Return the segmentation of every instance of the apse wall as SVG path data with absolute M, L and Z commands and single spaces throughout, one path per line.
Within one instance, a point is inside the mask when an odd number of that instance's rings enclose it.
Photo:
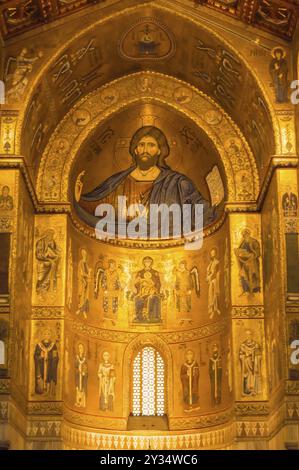
M 14 448 L 167 449 L 285 448 L 287 442 L 298 442 L 298 366 L 290 363 L 291 341 L 297 336 L 299 320 L 297 271 L 298 259 L 298 161 L 295 142 L 299 108 L 281 99 L 289 82 L 295 78 L 294 44 L 229 18 L 225 22 L 222 17 L 182 1 L 156 0 L 137 5 L 135 0 L 124 0 L 123 10 L 119 11 L 119 2 L 102 2 L 81 13 L 8 40 L 2 64 L 11 77 L 7 104 L 0 110 L 0 192 L 0 229 L 2 242 L 11 239 L 0 272 L 7 284 L 0 294 L 1 336 L 6 355 L 5 364 L 0 364 L 0 416 L 1 434 Z M 217 221 L 207 229 L 202 249 L 187 252 L 182 245 L 134 243 L 103 243 L 94 239 L 94 229 L 83 224 L 74 209 L 75 185 L 82 180 L 82 194 L 94 189 L 106 179 L 132 165 L 130 142 L 135 132 L 145 125 L 156 126 L 165 133 L 171 149 L 166 163 L 174 170 L 188 176 L 205 198 L 217 207 Z M 165 400 L 164 417 L 151 428 L 145 415 L 142 426 L 132 416 L 137 398 L 143 351 L 151 364 L 154 360 Z M 150 57 L 136 46 L 136 39 L 147 25 L 154 28 L 162 42 Z M 275 69 L 278 49 L 283 50 L 279 61 L 285 80 L 281 87 Z M 14 86 L 12 78 L 25 73 L 21 86 Z M 23 60 L 33 64 L 24 71 Z M 152 385 L 147 374 L 144 385 Z
M 111 246 L 85 236 L 69 224 L 68 231 L 67 313 L 65 320 L 65 367 L 63 375 L 64 418 L 70 423 L 98 429 L 126 430 L 128 418 L 132 411 L 133 359 L 143 346 L 151 346 L 159 351 L 165 363 L 165 408 L 170 430 L 196 429 L 229 421 L 233 397 L 231 336 L 229 276 L 229 253 L 228 224 L 224 223 L 216 233 L 204 239 L 202 248 L 197 251 L 188 251 L 181 247 L 158 249 L 124 248 Z M 150 257 L 156 282 L 161 285 L 158 289 L 158 307 L 151 305 L 142 320 L 138 319 L 138 305 L 136 285 L 144 267 L 145 257 Z M 114 381 L 113 402 L 106 410 L 100 404 L 99 373 L 104 353 L 109 353 L 108 361 L 113 368 Z M 183 380 L 182 375 L 187 353 L 190 349 L 199 368 L 199 379 L 195 387 L 199 398 L 193 397 L 191 405 L 184 400 Z M 82 405 L 76 394 L 76 362 L 80 344 L 83 345 L 87 378 L 86 399 Z M 211 359 L 217 348 L 220 370 L 217 377 L 213 374 L 213 363 Z M 211 279 L 211 253 L 215 257 L 213 263 L 217 265 L 216 279 Z M 183 283 L 190 283 L 187 295 L 179 291 Z M 85 280 L 88 284 L 85 293 L 85 307 L 82 303 L 82 290 Z M 84 257 L 87 276 L 83 281 L 82 261 Z M 216 391 L 214 387 L 216 379 L 220 382 Z M 143 294 L 148 289 L 145 284 Z

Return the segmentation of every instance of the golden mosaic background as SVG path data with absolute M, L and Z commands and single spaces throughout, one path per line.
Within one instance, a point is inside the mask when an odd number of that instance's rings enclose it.
M 299 332 L 298 243 L 298 107 L 290 102 L 290 82 L 298 78 L 298 39 L 297 12 L 294 1 L 285 2 L 283 22 L 278 26 L 276 1 L 270 11 L 264 1 L 251 0 L 243 8 L 240 2 L 203 2 L 202 6 L 188 0 L 135 2 L 100 2 L 92 4 L 51 0 L 48 7 L 56 12 L 47 25 L 41 26 L 46 14 L 33 0 L 22 15 L 15 9 L 18 2 L 1 2 L 0 23 L 4 43 L 1 76 L 6 85 L 6 102 L 0 108 L 0 235 L 2 247 L 0 271 L 0 339 L 6 359 L 0 365 L 0 424 L 4 441 L 9 441 L 11 449 L 96 449 L 100 448 L 211 449 L 282 449 L 289 445 L 299 445 L 299 368 L 290 363 L 290 342 Z M 205 230 L 202 250 L 186 252 L 182 242 L 99 242 L 73 209 L 74 186 L 79 174 L 85 170 L 84 191 L 90 190 L 116 172 L 129 166 L 128 142 L 135 130 L 145 123 L 153 123 L 164 131 L 170 143 L 169 166 L 191 177 L 200 193 L 211 200 L 220 187 L 207 185 L 207 175 L 217 166 L 225 192 L 216 222 Z M 128 429 L 132 407 L 132 366 L 137 352 L 145 346 L 155 347 L 165 362 L 167 429 Z M 146 256 L 150 256 L 161 283 L 159 298 L 161 321 L 152 324 L 135 321 L 134 284 Z M 190 406 L 186 405 L 181 374 L 189 349 L 199 367 L 198 396 Z M 100 404 L 99 373 L 107 353 L 112 401 L 107 408 Z M 88 389 L 83 399 L 76 390 L 79 345 L 83 346 Z M 149 56 L 135 45 L 147 24 L 160 40 Z M 246 281 L 241 258 L 248 243 L 256 255 L 250 266 L 252 279 Z M 218 354 L 220 388 L 215 395 L 215 376 L 211 375 L 211 359 L 216 347 Z M 213 283 L 209 278 L 213 249 L 217 260 L 217 275 Z M 51 372 L 49 381 L 38 370 L 46 355 Z M 192 281 L 189 294 L 184 296 L 176 285 Z M 248 350 L 253 354 L 254 374 L 248 378 Z M 284 77 L 279 86 L 275 69 L 276 59 Z M 178 269 L 182 261 L 186 264 L 182 275 Z M 42 343 L 47 337 L 50 345 L 49 351 Z M 278 60 L 274 53 L 282 48 L 282 55 Z M 115 271 L 109 272 L 112 259 Z

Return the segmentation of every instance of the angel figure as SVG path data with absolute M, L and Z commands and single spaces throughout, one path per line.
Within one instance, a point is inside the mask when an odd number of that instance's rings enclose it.
M 175 297 L 176 309 L 178 313 L 178 317 L 183 324 L 186 320 L 187 321 L 191 322 L 190 315 L 192 304 L 192 290 L 196 290 L 195 291 L 198 298 L 200 294 L 200 288 L 199 275 L 197 267 L 193 267 L 190 271 L 187 267 L 187 262 L 183 259 L 179 264 L 177 268 L 175 268 L 175 282 L 174 293 Z
M 208 284 L 208 306 L 209 316 L 212 320 L 215 314 L 220 315 L 221 313 L 219 306 L 220 302 L 219 298 L 220 296 L 220 263 L 217 257 L 217 249 L 213 248 L 210 252 L 210 262 L 207 268 L 207 275 L 206 279 Z
M 7 62 L 6 67 L 5 76 L 6 80 L 9 85 L 9 89 L 7 93 L 8 99 L 14 99 L 19 100 L 21 99 L 28 84 L 29 80 L 28 76 L 32 73 L 33 69 L 33 65 L 37 60 L 41 59 L 43 55 L 41 51 L 36 56 L 32 57 L 29 56 L 29 52 L 27 48 L 23 48 L 19 54 L 15 57 L 10 57 Z

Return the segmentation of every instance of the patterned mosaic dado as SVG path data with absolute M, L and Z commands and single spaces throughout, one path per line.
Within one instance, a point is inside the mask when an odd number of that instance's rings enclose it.
M 5 394 L 9 393 L 10 389 L 10 379 L 5 379 L 1 378 L 0 381 L 0 394 Z
M 299 394 L 299 381 L 287 381 L 286 384 L 286 393 L 291 395 L 294 394 Z
M 224 332 L 228 327 L 228 319 L 224 319 L 215 323 L 187 331 L 167 332 L 163 333 L 159 332 L 158 336 L 168 344 L 195 341 L 210 336 Z M 84 323 L 72 320 L 71 321 L 71 328 L 74 333 L 79 333 L 85 336 L 100 339 L 106 341 L 110 341 L 124 343 L 128 343 L 142 333 L 131 333 L 123 331 L 117 331 L 102 329 L 90 326 Z
M 102 419 L 98 417 L 90 416 L 86 414 L 83 415 L 79 413 L 76 413 L 64 407 L 64 420 L 68 423 L 70 423 L 75 426 L 80 426 L 93 428 L 98 429 L 100 420 L 105 429 L 114 430 L 126 430 L 127 426 L 127 419 L 123 418 L 112 418 L 106 417 Z
M 286 403 L 286 407 L 287 419 L 298 421 L 299 421 L 299 401 L 295 402 L 288 402 Z
M 7 421 L 8 417 L 8 409 L 9 403 L 5 401 L 0 401 L 0 422 L 3 421 Z
M 265 438 L 268 436 L 269 432 L 269 427 L 267 423 L 265 422 L 257 422 L 247 421 L 245 422 L 238 422 L 237 425 L 237 437 L 240 438 L 246 438 L 250 437 L 255 438 Z
M 153 450 L 182 449 L 215 449 L 220 448 L 222 449 L 229 448 L 232 444 L 234 432 L 234 425 L 231 425 L 226 428 L 208 432 L 176 434 L 170 434 L 166 436 L 161 435 L 141 436 L 127 435 L 118 433 L 116 434 L 87 432 L 72 428 L 64 424 L 62 434 L 65 447 L 69 449 L 83 448 L 88 449 L 116 449 L 145 450 L 149 449 Z
M 226 15 L 251 25 L 257 28 L 271 32 L 280 37 L 287 39 L 291 39 L 293 35 L 296 23 L 297 14 L 296 3 L 291 0 L 286 0 L 282 8 L 279 2 L 275 2 L 269 3 L 264 0 L 249 0 L 245 2 L 241 2 L 238 0 L 223 1 L 211 0 L 189 0 L 189 5 L 192 12 L 197 13 L 199 5 L 204 5 L 219 12 L 222 15 Z M 40 3 L 33 1 L 26 2 L 23 8 L 19 9 L 11 6 L 8 0 L 1 1 L 0 16 L 0 26 L 2 37 L 5 39 L 16 37 L 24 32 L 43 27 L 48 24 L 59 20 L 63 22 L 64 18 L 83 10 L 85 14 L 91 13 L 106 8 L 106 0 L 95 0 L 91 3 L 87 0 L 81 0 L 77 2 L 61 0 L 47 0 Z

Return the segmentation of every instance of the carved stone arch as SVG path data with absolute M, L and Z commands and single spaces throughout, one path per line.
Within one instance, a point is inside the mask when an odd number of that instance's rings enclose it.
M 65 117 L 56 129 L 49 142 L 42 157 L 38 175 L 37 194 L 40 201 L 45 202 L 68 203 L 70 199 L 69 194 L 69 178 L 72 166 L 81 147 L 95 128 L 115 113 L 133 104 L 145 102 L 156 102 L 172 108 L 186 116 L 205 132 L 214 144 L 219 154 L 224 167 L 227 186 L 229 203 L 242 202 L 255 202 L 259 193 L 259 180 L 257 165 L 247 142 L 239 129 L 229 116 L 209 97 L 192 86 L 173 77 L 153 72 L 146 71 L 129 75 L 114 81 L 94 91 L 80 101 Z M 240 151 L 238 155 L 231 155 L 228 150 L 227 143 L 231 139 L 236 139 L 240 144 Z M 247 193 L 246 197 L 238 191 L 240 175 L 244 174 L 245 170 L 247 179 Z M 84 112 L 88 116 L 86 124 L 78 126 L 74 117 L 79 112 Z M 176 90 L 184 88 L 187 98 L 185 103 L 178 102 L 176 98 Z M 151 80 L 150 90 L 144 90 L 137 87 L 144 79 Z M 109 96 L 109 102 L 105 97 Z
M 216 38 L 223 47 L 226 47 L 236 55 L 252 79 L 257 91 L 261 95 L 270 118 L 272 130 L 275 142 L 275 148 L 272 153 L 281 154 L 281 143 L 278 120 L 275 114 L 272 103 L 264 84 L 261 81 L 256 72 L 250 65 L 244 56 L 228 40 L 224 38 L 199 17 L 192 17 L 182 9 L 179 11 L 170 7 L 162 0 L 157 1 L 150 1 L 143 4 L 128 7 L 121 10 L 100 18 L 96 21 L 81 30 L 51 56 L 51 60 L 43 65 L 36 75 L 26 93 L 26 97 L 20 110 L 16 133 L 16 154 L 22 153 L 22 145 L 23 127 L 31 100 L 39 84 L 41 84 L 46 74 L 59 58 L 63 56 L 64 52 L 86 34 L 92 34 L 98 26 L 117 18 L 137 12 L 142 12 L 145 7 L 152 8 L 170 15 L 174 15 L 182 20 L 193 24 L 205 32 L 207 37 L 211 37 Z M 113 77 L 108 77 L 107 84 Z M 48 99 L 51 100 L 51 95 Z
M 174 411 L 173 394 L 171 393 L 174 375 L 172 355 L 169 347 L 161 337 L 152 333 L 145 333 L 139 335 L 128 344 L 123 355 L 123 376 L 126 380 L 122 381 L 125 385 L 123 391 L 123 412 L 125 417 L 129 416 L 131 411 L 130 409 L 132 384 L 131 377 L 132 372 L 133 360 L 137 352 L 146 346 L 151 346 L 159 351 L 165 363 L 165 379 L 166 401 L 167 405 L 166 410 L 169 417 L 173 417 Z

